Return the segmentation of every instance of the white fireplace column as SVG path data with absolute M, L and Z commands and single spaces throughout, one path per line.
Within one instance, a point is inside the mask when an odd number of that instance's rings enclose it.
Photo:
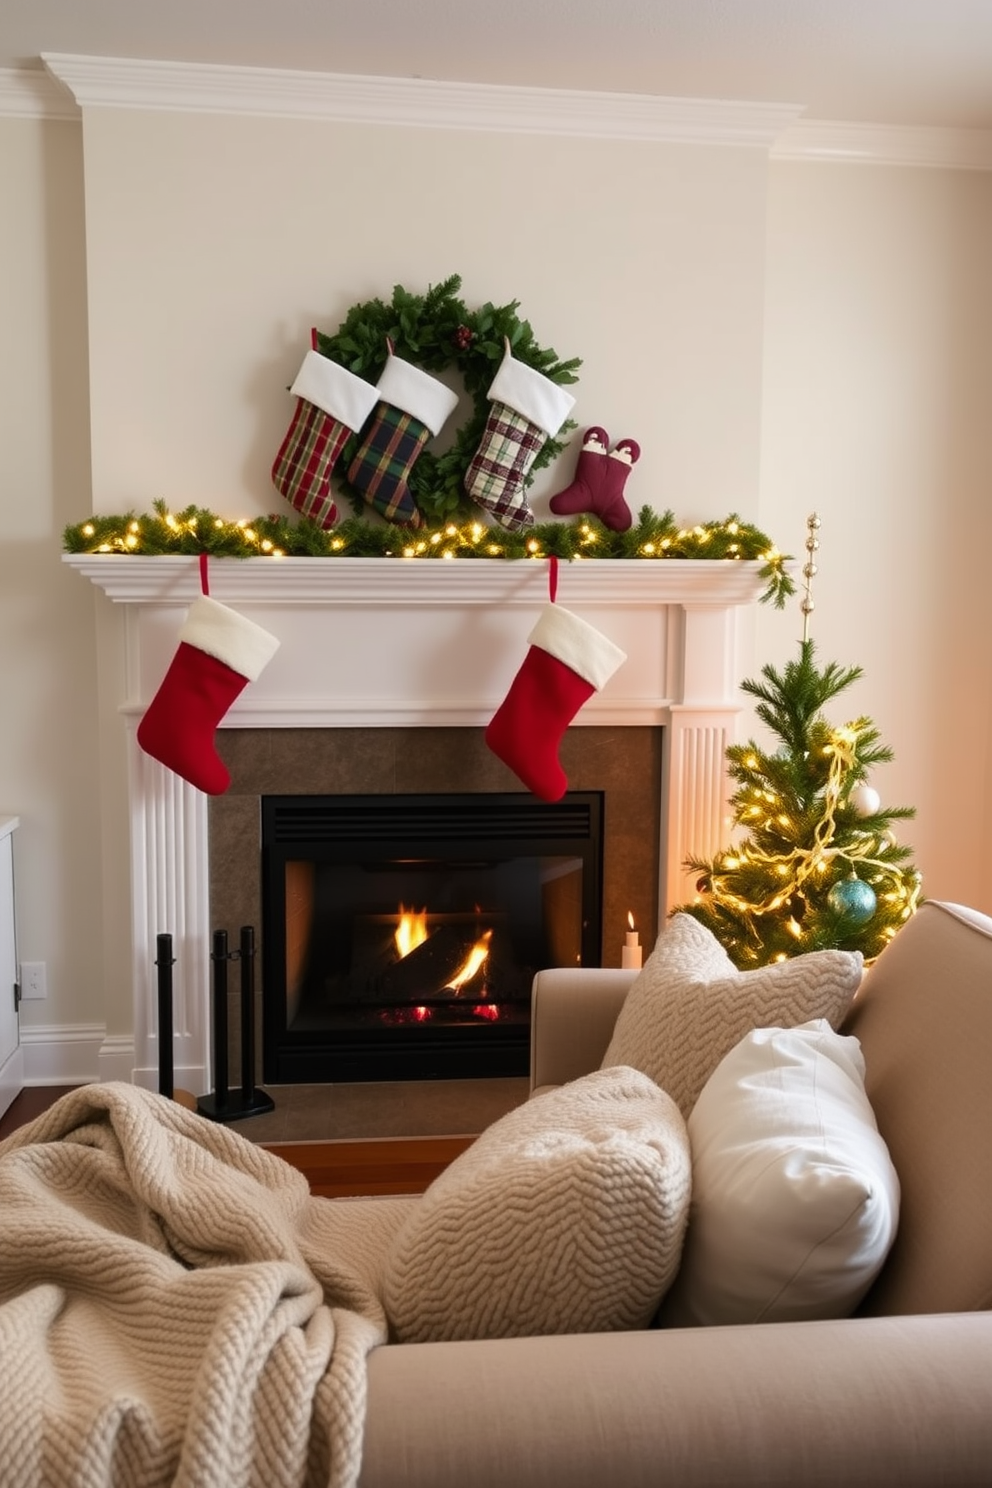
M 547 564 L 541 560 L 263 559 L 210 561 L 210 593 L 279 637 L 281 647 L 260 678 L 240 695 L 221 726 L 248 728 L 436 726 L 485 727 L 526 655 L 528 634 L 548 599 Z M 557 602 L 579 614 L 627 652 L 627 661 L 582 709 L 572 726 L 663 726 L 658 919 L 694 890 L 682 867 L 688 854 L 709 856 L 726 843 L 728 788 L 725 757 L 741 708 L 742 618 L 764 589 L 757 562 L 699 560 L 581 560 L 560 564 Z M 210 953 L 207 798 L 138 749 L 135 731 L 173 657 L 184 612 L 201 590 L 197 558 L 66 554 L 63 560 L 113 601 L 114 654 L 100 658 L 116 678 L 116 727 L 125 731 L 130 852 L 130 963 L 134 1005 L 132 1078 L 144 1086 L 158 1083 L 156 936 L 171 932 L 175 953 L 173 1043 L 176 1084 L 200 1094 L 210 1089 Z M 116 1038 L 113 1067 L 123 1063 L 122 1039 Z

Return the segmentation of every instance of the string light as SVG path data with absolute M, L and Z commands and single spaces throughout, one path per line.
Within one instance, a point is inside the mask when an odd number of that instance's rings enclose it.
M 510 561 L 522 558 L 542 559 L 550 553 L 567 562 L 594 558 L 658 562 L 707 556 L 728 561 L 743 559 L 759 563 L 766 588 L 761 597 L 781 608 L 795 589 L 786 557 L 757 529 L 733 516 L 725 520 L 678 529 L 670 512 L 659 514 L 644 506 L 637 521 L 624 533 L 613 532 L 592 515 L 571 522 L 541 521 L 524 532 L 505 532 L 474 517 L 462 524 L 453 518 L 432 529 L 422 528 L 415 539 L 401 534 L 402 546 L 396 544 L 396 527 L 359 517 L 345 518 L 329 531 L 288 516 L 227 519 L 209 510 L 191 506 L 175 513 L 157 499 L 153 513 L 140 518 L 131 513 L 121 517 L 92 517 L 63 531 L 63 549 L 70 553 L 157 555 L 208 553 L 217 557 L 389 557 L 417 558 L 484 557 Z

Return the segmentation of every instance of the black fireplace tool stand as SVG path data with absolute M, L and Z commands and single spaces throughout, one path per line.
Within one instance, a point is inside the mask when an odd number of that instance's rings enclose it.
M 248 925 L 240 930 L 240 950 L 229 952 L 227 931 L 214 931 L 211 959 L 213 968 L 212 1004 L 214 1060 L 214 1091 L 197 1099 L 197 1110 L 201 1115 L 218 1122 L 230 1122 L 274 1110 L 274 1100 L 254 1084 L 255 1049 L 254 1030 L 254 928 Z M 241 1090 L 231 1093 L 228 1086 L 228 962 L 240 961 L 241 993 Z

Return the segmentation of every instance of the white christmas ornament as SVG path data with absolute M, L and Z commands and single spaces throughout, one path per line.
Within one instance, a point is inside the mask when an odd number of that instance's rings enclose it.
M 864 817 L 875 815 L 879 811 L 881 800 L 879 793 L 865 782 L 859 782 L 852 787 L 848 797 L 849 804 L 859 816 Z

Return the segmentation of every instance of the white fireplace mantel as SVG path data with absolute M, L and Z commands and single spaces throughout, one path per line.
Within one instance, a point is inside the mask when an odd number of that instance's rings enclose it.
M 278 636 L 281 646 L 267 668 L 237 699 L 221 726 L 243 728 L 436 726 L 481 727 L 488 723 L 526 654 L 527 636 L 548 598 L 548 566 L 545 560 L 269 558 L 209 560 L 209 593 Z M 557 602 L 579 614 L 626 651 L 627 661 L 577 715 L 573 726 L 659 725 L 665 728 L 658 834 L 661 914 L 689 895 L 683 864 L 689 854 L 709 856 L 725 843 L 728 794 L 725 757 L 740 709 L 743 617 L 764 590 L 759 563 L 742 560 L 595 560 L 559 564 Z M 201 592 L 197 558 L 64 555 L 63 561 L 112 600 L 114 645 L 100 663 L 109 670 L 127 750 L 135 1080 L 153 1085 L 157 1068 L 155 944 L 163 928 L 173 934 L 177 966 L 174 1053 L 176 1081 L 201 1093 L 210 1087 L 208 825 L 206 797 L 139 750 L 135 730 L 171 661 L 185 608 Z

